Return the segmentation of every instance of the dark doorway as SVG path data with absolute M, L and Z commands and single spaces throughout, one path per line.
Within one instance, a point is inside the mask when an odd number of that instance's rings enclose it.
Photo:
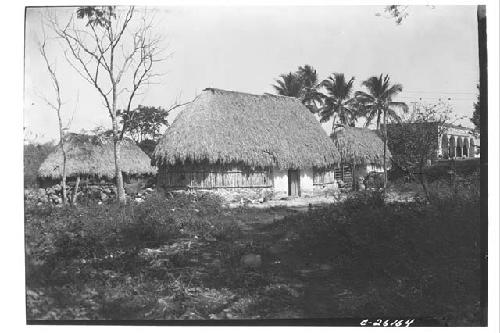
M 291 196 L 300 196 L 300 171 L 298 170 L 294 170 L 290 169 L 289 171 L 288 169 L 288 195 Z

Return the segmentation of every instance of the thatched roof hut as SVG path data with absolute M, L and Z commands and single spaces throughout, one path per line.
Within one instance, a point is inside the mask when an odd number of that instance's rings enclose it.
M 179 114 L 158 144 L 153 155 L 156 165 L 171 165 L 186 163 L 234 164 L 240 163 L 253 167 L 273 167 L 281 169 L 299 169 L 311 167 L 327 167 L 340 162 L 340 156 L 334 144 L 328 137 L 316 119 L 298 99 L 289 97 L 272 95 L 258 95 L 207 88 Z
M 97 177 L 114 178 L 115 174 L 115 169 L 113 149 L 113 142 L 111 138 L 104 135 L 93 135 L 68 133 L 65 138 L 65 142 L 67 154 L 67 161 L 66 168 L 68 177 L 84 176 Z M 151 159 L 136 145 L 134 141 L 127 138 L 124 138 L 121 144 L 120 157 L 122 172 L 129 175 L 156 174 L 156 168 L 151 166 Z M 38 175 L 43 178 L 48 178 L 57 179 L 62 177 L 62 167 L 63 155 L 59 146 L 53 153 L 51 153 L 41 165 L 39 169 Z
M 384 144 L 381 134 L 377 131 L 366 128 L 348 127 L 341 127 L 334 132 L 331 136 L 334 143 L 340 153 L 343 163 L 358 165 L 374 165 L 379 167 L 383 165 Z M 390 163 L 391 154 L 389 150 L 387 150 L 387 163 Z

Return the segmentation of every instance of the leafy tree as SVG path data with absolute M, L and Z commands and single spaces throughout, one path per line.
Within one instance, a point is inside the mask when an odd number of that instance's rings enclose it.
M 352 98 L 353 86 L 355 78 L 353 77 L 347 82 L 343 73 L 333 73 L 333 75 L 322 81 L 321 86 L 326 89 L 326 94 L 322 96 L 322 106 L 319 111 L 320 119 L 321 122 L 328 122 L 333 116 L 334 118 L 332 125 L 332 133 L 337 125 L 334 117 L 338 117 L 340 124 L 346 126 L 355 126 L 357 115 L 354 102 L 356 100 Z
M 146 11 L 140 16 L 133 5 L 124 10 L 117 9 L 113 6 L 91 6 L 78 8 L 66 23 L 60 24 L 55 14 L 50 18 L 51 26 L 57 37 L 61 39 L 64 46 L 66 59 L 75 71 L 97 91 L 106 108 L 111 120 L 112 126 L 114 150 L 115 174 L 118 200 L 124 204 L 126 200 L 120 162 L 120 146 L 123 135 L 118 128 L 118 104 L 123 103 L 123 110 L 129 111 L 135 97 L 140 93 L 142 88 L 152 83 L 157 76 L 153 70 L 155 64 L 163 60 L 160 56 L 162 52 L 161 43 L 161 38 L 153 32 L 153 22 Z
M 280 95 L 295 97 L 301 100 L 304 105 L 312 112 L 314 113 L 318 111 L 318 104 L 321 100 L 321 95 L 318 93 L 319 83 L 317 72 L 311 65 L 303 65 L 305 66 L 300 66 L 296 72 L 280 75 L 280 79 L 275 80 L 277 83 L 272 85 L 276 92 Z
M 401 120 L 396 111 L 396 109 L 400 109 L 407 113 L 408 107 L 404 102 L 395 102 L 392 100 L 403 88 L 401 84 L 397 84 L 391 85 L 389 75 L 380 74 L 380 77 L 373 76 L 362 82 L 362 85 L 366 87 L 369 93 L 357 91 L 355 96 L 359 103 L 363 104 L 366 113 L 367 125 L 372 121 L 374 117 L 377 117 L 377 130 L 380 130 L 380 118 L 383 114 L 384 132 L 383 138 L 384 140 L 384 154 L 383 158 L 384 180 L 384 192 L 387 185 L 387 168 L 386 164 L 387 144 L 387 118 L 388 116 L 398 121 Z
M 480 112 L 481 114 L 480 94 L 478 94 L 477 97 L 477 101 L 473 104 L 474 108 L 473 115 L 471 119 L 470 117 L 471 122 L 475 125 L 475 129 L 479 131 L 480 129 Z M 477 87 L 479 90 L 479 85 Z
M 120 123 L 122 124 L 122 132 L 130 136 L 138 143 L 147 139 L 150 140 L 155 141 L 161 133 L 160 132 L 161 128 L 168 126 L 168 121 L 167 119 L 169 111 L 160 107 L 147 106 L 139 105 L 136 109 L 130 110 L 119 110 L 117 115 L 120 119 Z
M 400 123 L 388 125 L 388 141 L 393 163 L 398 166 L 407 173 L 410 178 L 414 178 L 415 173 L 419 174 L 419 180 L 426 196 L 429 200 L 429 193 L 425 176 L 424 169 L 429 160 L 433 161 L 437 159 L 438 139 L 445 133 L 447 129 L 444 125 L 452 121 L 452 110 L 450 106 L 441 102 L 437 104 L 418 104 L 415 109 L 411 112 Z
M 158 142 L 157 140 L 145 139 L 139 142 L 138 141 L 138 145 L 151 159 L 153 155 L 153 153 Z
M 24 162 L 23 164 L 24 168 L 24 187 L 27 188 L 33 187 L 37 187 L 38 183 L 37 184 L 38 171 L 41 165 L 46 158 L 51 153 L 55 150 L 55 145 L 51 142 L 42 144 L 34 142 L 26 142 L 24 145 L 24 150 L 23 154 Z

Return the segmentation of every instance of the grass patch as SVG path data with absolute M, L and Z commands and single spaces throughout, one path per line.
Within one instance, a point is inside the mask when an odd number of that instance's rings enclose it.
M 350 317 L 434 317 L 450 325 L 478 325 L 479 297 L 479 188 L 474 177 L 451 190 L 440 188 L 429 204 L 423 201 L 386 203 L 376 191 L 353 193 L 344 202 L 298 213 L 289 208 L 277 207 L 267 209 L 243 208 L 228 209 L 222 205 L 219 198 L 209 194 L 168 197 L 154 196 L 139 204 L 130 202 L 127 206 L 102 205 L 61 208 L 47 206 L 25 207 L 26 239 L 27 313 L 29 319 L 235 319 Z M 262 255 L 262 265 L 257 268 L 246 268 L 239 262 L 242 256 L 251 253 Z
M 293 230 L 293 235 L 287 249 L 292 257 L 301 257 L 312 266 L 327 263 L 331 266 L 338 288 L 349 290 L 355 296 L 372 295 L 347 311 L 347 315 L 374 316 L 392 316 L 397 315 L 438 318 L 451 325 L 479 324 L 479 283 L 480 279 L 479 228 L 479 186 L 464 186 L 452 195 L 437 196 L 430 202 L 384 203 L 379 192 L 367 192 L 355 194 L 343 203 L 286 218 L 274 227 Z

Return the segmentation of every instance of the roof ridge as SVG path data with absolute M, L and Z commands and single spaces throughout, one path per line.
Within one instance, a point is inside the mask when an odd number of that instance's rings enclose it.
M 228 90 L 218 88 L 208 87 L 202 90 L 205 91 L 216 92 L 224 94 L 227 93 L 232 94 L 245 95 L 258 97 L 262 97 L 283 98 L 287 98 L 299 101 L 299 99 L 295 97 L 282 95 L 277 95 L 268 93 L 260 94 L 256 94 L 238 91 Z

